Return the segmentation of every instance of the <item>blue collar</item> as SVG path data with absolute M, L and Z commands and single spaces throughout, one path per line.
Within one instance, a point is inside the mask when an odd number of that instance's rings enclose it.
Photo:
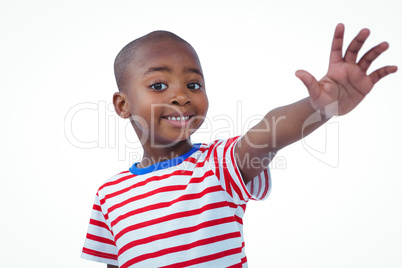
M 194 144 L 192 148 L 186 153 L 182 155 L 172 159 L 156 163 L 153 165 L 143 168 L 139 168 L 136 166 L 140 163 L 138 162 L 133 164 L 129 169 L 129 171 L 133 174 L 137 175 L 141 175 L 145 174 L 159 170 L 164 169 L 181 164 L 181 163 L 200 148 L 201 144 L 202 143 L 196 143 L 198 144 Z

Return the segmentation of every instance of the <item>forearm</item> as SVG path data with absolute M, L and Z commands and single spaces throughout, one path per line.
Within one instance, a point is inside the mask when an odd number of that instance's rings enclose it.
M 239 165 L 243 178 L 246 183 L 264 170 L 277 152 L 284 147 L 301 139 L 309 134 L 325 123 L 329 119 L 324 115 L 314 109 L 310 102 L 309 98 L 305 98 L 295 103 L 277 108 L 271 111 L 255 126 L 248 131 L 240 140 L 237 145 L 235 150 L 237 163 L 244 163 Z M 260 165 L 249 163 L 261 163 Z M 243 160 L 248 159 L 248 161 Z
M 244 140 L 256 150 L 268 153 L 273 153 L 301 139 L 311 133 L 326 122 L 329 119 L 324 115 L 314 109 L 311 104 L 309 98 L 305 98 L 295 103 L 277 108 L 267 113 L 263 120 L 262 120 L 245 134 Z
M 260 139 L 265 143 L 262 144 L 267 144 L 270 150 L 277 151 L 305 137 L 314 131 L 329 120 L 324 114 L 324 111 L 316 111 L 311 104 L 309 98 L 305 98 L 295 103 L 274 109 L 267 114 L 264 118 L 265 123 L 261 122 L 256 127 L 257 129 L 266 127 L 268 122 L 270 129 L 270 135 L 266 136 L 260 135 Z M 260 140 L 255 142 L 261 142 Z

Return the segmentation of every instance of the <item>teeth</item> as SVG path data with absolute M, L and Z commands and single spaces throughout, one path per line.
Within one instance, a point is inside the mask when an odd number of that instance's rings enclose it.
M 189 116 L 184 116 L 186 117 L 167 117 L 168 120 L 177 121 L 185 121 L 189 119 Z

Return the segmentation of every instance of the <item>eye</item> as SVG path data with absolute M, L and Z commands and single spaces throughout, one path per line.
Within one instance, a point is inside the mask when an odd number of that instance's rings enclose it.
M 151 87 L 153 89 L 158 91 L 163 90 L 167 88 L 167 87 L 168 86 L 163 83 L 154 83 L 156 84 L 152 84 Z
M 198 83 L 189 83 L 188 85 L 187 83 L 187 88 L 191 90 L 196 90 L 201 88 L 201 85 Z

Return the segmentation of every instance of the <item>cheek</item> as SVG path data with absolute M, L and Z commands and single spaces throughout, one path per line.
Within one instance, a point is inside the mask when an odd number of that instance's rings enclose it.
M 195 95 L 191 96 L 191 99 L 193 103 L 193 105 L 198 106 L 196 107 L 200 110 L 202 109 L 206 111 L 208 108 L 208 99 L 207 95 L 205 91 L 199 91 L 195 93 L 193 94 Z
M 207 96 L 205 95 L 202 99 L 200 104 L 201 110 L 204 115 L 205 117 L 206 115 L 208 110 L 209 104 Z
M 160 100 L 151 95 L 148 95 L 144 94 L 140 96 L 139 96 L 135 99 L 134 106 L 133 104 L 132 109 L 135 113 L 137 115 L 141 116 L 145 118 L 152 118 L 158 114 L 161 110 L 163 108 L 161 103 L 160 105 Z
M 205 94 L 201 99 L 201 97 L 197 99 L 197 103 L 196 103 L 198 111 L 197 126 L 197 128 L 200 127 L 200 126 L 204 121 L 205 120 L 209 105 L 208 100 L 208 99 Z
M 208 110 L 209 106 L 209 102 L 207 97 L 205 97 L 206 101 L 205 99 L 205 114 Z

